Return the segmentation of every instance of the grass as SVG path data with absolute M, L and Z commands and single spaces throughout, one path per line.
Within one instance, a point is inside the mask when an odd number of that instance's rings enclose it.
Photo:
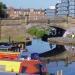
M 8 38 L 7 36 L 2 38 L 1 38 L 0 42 L 9 42 L 10 39 L 10 41 L 23 42 L 25 41 L 25 36 L 21 35 L 16 35 L 18 36 L 11 36 L 9 40 L 9 36 Z
M 1 29 L 1 38 L 0 42 L 8 42 L 10 38 L 11 42 L 12 41 L 25 42 L 25 28 L 22 24 L 22 26 L 2 26 Z

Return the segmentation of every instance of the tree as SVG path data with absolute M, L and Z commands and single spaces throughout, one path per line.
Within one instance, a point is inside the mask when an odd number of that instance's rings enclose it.
M 7 8 L 6 5 L 1 2 L 0 3 L 0 18 L 7 18 L 8 14 L 7 16 L 7 10 L 6 12 Z

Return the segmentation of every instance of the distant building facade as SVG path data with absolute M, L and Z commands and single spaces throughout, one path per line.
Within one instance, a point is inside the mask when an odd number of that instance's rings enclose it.
M 29 16 L 29 20 L 37 20 L 45 17 L 45 14 L 44 9 L 20 9 L 8 8 L 7 13 L 9 14 L 9 18 L 19 18 L 23 16 L 24 18 L 26 14 L 27 15 Z
M 45 14 L 48 21 L 49 24 L 52 20 L 54 20 L 56 15 L 55 12 L 55 7 L 53 6 L 49 6 L 49 8 L 45 9 Z
M 68 8 L 69 10 L 68 5 L 68 0 L 62 0 L 61 3 L 57 3 L 56 6 L 56 15 L 59 16 L 68 16 Z
M 66 16 L 75 17 L 75 0 L 61 0 L 61 3 L 57 3 L 56 6 L 56 15 L 59 16 Z
M 75 17 L 75 0 L 69 0 L 69 16 Z
M 48 17 L 49 18 L 55 17 L 56 13 L 55 15 L 55 9 L 56 8 L 53 7 L 45 9 L 45 13 Z

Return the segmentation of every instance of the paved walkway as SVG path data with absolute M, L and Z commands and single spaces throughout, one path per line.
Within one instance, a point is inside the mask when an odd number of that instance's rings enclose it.
M 75 39 L 64 37 L 56 37 L 52 38 L 48 38 L 48 42 L 51 43 L 61 45 L 75 45 Z

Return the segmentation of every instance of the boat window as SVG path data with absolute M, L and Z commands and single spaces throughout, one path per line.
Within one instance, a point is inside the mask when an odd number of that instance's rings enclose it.
M 4 65 L 0 65 L 0 73 L 1 71 L 4 72 L 5 71 L 5 67 L 7 66 Z
M 37 64 L 36 67 L 40 72 L 44 71 L 46 69 L 46 65 L 44 64 Z
M 21 56 L 21 58 L 27 59 L 28 56 Z
M 11 47 L 13 48 L 9 49 L 9 51 L 17 52 L 18 50 L 19 49 L 15 47 Z
M 36 64 L 35 66 L 38 70 L 41 75 L 42 72 L 42 65 L 40 64 Z
M 12 46 L 7 46 L 1 45 L 0 47 L 0 51 L 5 52 L 10 51 L 14 52 L 18 52 L 19 50 L 20 49 Z
M 26 71 L 27 67 L 23 66 L 22 67 L 22 73 L 26 73 Z
M 42 64 L 42 69 L 43 71 L 46 67 L 46 65 L 44 64 Z

